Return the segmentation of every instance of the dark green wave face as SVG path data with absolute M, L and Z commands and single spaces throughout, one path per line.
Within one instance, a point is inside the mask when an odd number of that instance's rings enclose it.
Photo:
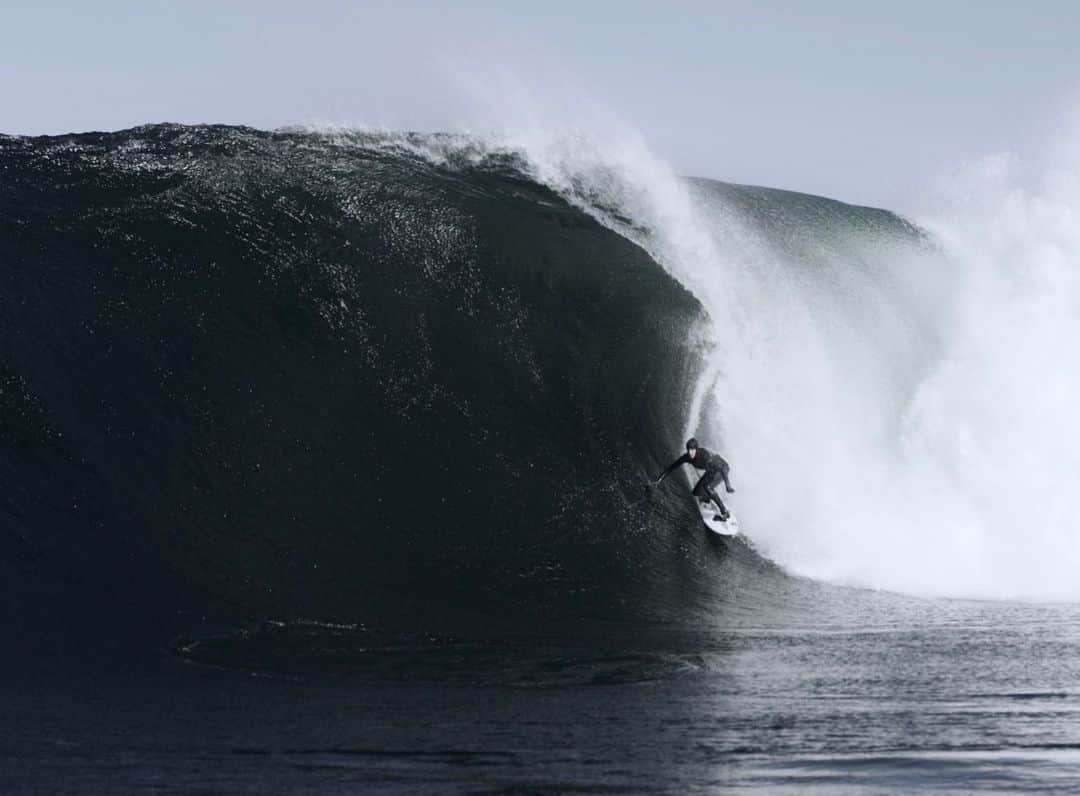
M 0 527 L 7 540 L 3 566 L 20 594 L 44 590 L 73 602 L 99 592 L 168 602 L 186 595 L 255 612 L 362 620 L 460 608 L 510 614 L 677 616 L 708 593 L 717 546 L 704 545 L 693 509 L 678 489 L 650 494 L 645 482 L 678 453 L 687 398 L 698 364 L 684 344 L 702 310 L 647 254 L 518 172 L 513 161 L 437 165 L 399 151 L 301 134 L 161 126 L 105 135 L 0 139 L 0 377 L 0 475 L 5 485 Z

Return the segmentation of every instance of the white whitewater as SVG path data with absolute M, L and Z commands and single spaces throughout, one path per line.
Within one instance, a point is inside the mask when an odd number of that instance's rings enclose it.
M 836 582 L 929 595 L 1069 601 L 1080 597 L 1080 361 L 1074 351 L 1080 332 L 1080 160 L 1063 148 L 1056 166 L 1021 191 L 1000 161 L 973 172 L 942 211 L 921 220 L 935 244 L 824 219 L 793 230 L 797 245 L 772 240 L 756 218 L 741 217 L 714 189 L 679 178 L 634 135 L 605 139 L 510 136 L 501 146 L 526 153 L 536 177 L 644 248 L 700 299 L 710 317 L 692 344 L 707 349 L 709 365 L 698 383 L 686 430 L 720 449 L 733 465 L 733 508 L 758 548 L 795 573 Z

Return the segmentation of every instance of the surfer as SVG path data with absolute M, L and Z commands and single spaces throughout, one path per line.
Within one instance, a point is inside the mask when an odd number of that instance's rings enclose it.
M 719 519 L 726 522 L 730 515 L 723 502 L 713 489 L 713 485 L 718 478 L 722 480 L 728 494 L 735 491 L 729 480 L 729 465 L 721 456 L 699 446 L 696 438 L 690 438 L 686 443 L 686 452 L 665 469 L 663 473 L 657 478 L 655 483 L 659 484 L 672 472 L 683 464 L 691 464 L 697 469 L 705 471 L 692 490 L 692 494 L 705 506 L 711 501 L 719 507 Z

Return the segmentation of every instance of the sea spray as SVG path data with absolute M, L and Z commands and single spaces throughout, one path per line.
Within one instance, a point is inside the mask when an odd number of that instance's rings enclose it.
M 1080 472 L 1080 370 L 1068 350 L 1080 334 L 1076 161 L 1047 175 L 1035 193 L 1011 187 L 1002 168 L 991 168 L 969 192 L 980 200 L 954 206 L 949 215 L 923 221 L 930 234 L 892 214 L 802 195 L 680 179 L 633 134 L 614 140 L 517 140 L 535 176 L 647 250 L 702 301 L 709 318 L 692 343 L 711 352 L 686 415 L 686 430 L 708 439 L 732 460 L 739 494 L 733 502 L 746 530 L 762 550 L 796 573 L 843 583 L 934 595 L 1067 600 L 1080 596 L 1075 573 L 1080 565 L 1079 500 L 1072 486 Z

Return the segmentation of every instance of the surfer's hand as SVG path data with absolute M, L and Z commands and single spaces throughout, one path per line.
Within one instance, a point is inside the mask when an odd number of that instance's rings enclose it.
M 726 486 L 726 492 L 730 494 L 735 492 L 734 488 L 730 486 Z

